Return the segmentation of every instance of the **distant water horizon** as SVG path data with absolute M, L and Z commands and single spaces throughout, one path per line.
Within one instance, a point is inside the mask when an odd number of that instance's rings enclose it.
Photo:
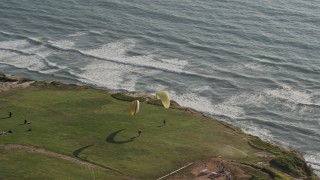
M 132 0 L 113 0 L 89 2 L 82 0 L 56 2 L 47 0 L 37 2 L 33 1 L 1 0 L 0 5 L 0 71 L 38 80 L 54 80 L 70 83 L 84 84 L 101 88 L 143 92 L 153 94 L 159 90 L 167 90 L 173 99 L 183 106 L 190 107 L 237 126 L 247 133 L 255 135 L 261 138 L 302 152 L 306 160 L 319 176 L 320 173 L 320 43 L 320 3 L 314 0 L 306 1 L 290 0 L 278 1 L 257 1 L 241 0 L 208 2 L 203 0 L 178 2 L 170 0 L 143 2 Z

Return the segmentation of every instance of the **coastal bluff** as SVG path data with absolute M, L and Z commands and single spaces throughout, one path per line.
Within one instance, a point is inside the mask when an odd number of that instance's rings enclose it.
M 59 179 L 63 178 L 74 179 L 82 178 L 91 179 L 229 179 L 319 179 L 300 153 L 262 140 L 257 137 L 249 135 L 230 124 L 213 118 L 193 109 L 181 106 L 177 103 L 172 101 L 169 109 L 162 108 L 160 101 L 155 96 L 143 93 L 98 89 L 92 87 L 56 82 L 37 81 L 0 73 L 0 179 L 19 179 L 46 178 Z M 129 113 L 130 101 L 139 100 L 141 104 L 140 112 L 134 116 Z

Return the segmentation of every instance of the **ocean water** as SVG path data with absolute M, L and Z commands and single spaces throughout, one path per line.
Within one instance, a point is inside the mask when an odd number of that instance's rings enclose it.
M 173 99 L 182 105 L 191 107 L 238 126 L 246 132 L 260 137 L 266 140 L 299 150 L 303 153 L 305 158 L 318 174 L 320 173 L 320 21 L 320 0 L 299 1 L 295 0 L 270 1 L 232 0 L 218 0 L 214 1 L 196 0 L 175 1 L 171 0 L 140 1 L 136 0 L 98 0 L 94 1 L 78 0 L 51 1 L 47 0 L 0 0 L 0 71 L 40 80 L 57 80 L 69 83 L 86 84 L 97 87 L 154 93 L 159 90 L 167 89 Z

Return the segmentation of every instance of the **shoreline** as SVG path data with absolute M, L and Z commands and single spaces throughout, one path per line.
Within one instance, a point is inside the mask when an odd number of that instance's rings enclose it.
M 73 88 L 90 89 L 97 89 L 102 90 L 112 95 L 118 94 L 122 96 L 135 97 L 140 97 L 145 98 L 146 103 L 157 105 L 155 101 L 156 97 L 150 94 L 139 92 L 131 92 L 123 90 L 112 90 L 104 88 L 99 88 L 85 85 L 67 84 L 56 81 L 49 81 L 51 82 L 43 81 L 36 81 L 28 79 L 6 74 L 0 72 L 0 93 L 4 91 L 9 91 L 16 88 L 26 88 L 30 86 L 52 86 Z M 211 116 L 204 113 L 191 108 L 181 106 L 173 100 L 169 108 L 173 109 L 177 109 L 181 110 L 216 121 L 220 123 L 224 126 L 238 133 L 246 134 L 251 137 L 256 138 L 265 143 L 270 145 L 270 146 L 279 148 L 282 151 L 287 151 L 291 152 L 295 154 L 304 161 L 305 161 L 302 153 L 291 148 L 269 142 L 266 142 L 255 136 L 253 136 L 244 132 L 239 128 L 227 122 L 219 120 Z M 263 147 L 258 146 L 250 141 L 249 140 L 249 145 L 255 148 L 265 151 L 266 149 Z
M 0 83 L 5 83 L 6 85 L 2 86 L 0 85 L 0 92 L 9 90 L 15 88 L 25 88 L 35 83 L 45 84 L 49 84 L 57 86 L 66 86 L 86 88 L 97 89 L 105 91 L 106 93 L 113 94 L 122 94 L 127 96 L 136 97 L 142 97 L 146 99 L 145 101 L 149 102 L 153 100 L 156 100 L 156 96 L 154 95 L 142 92 L 129 91 L 125 90 L 109 89 L 107 88 L 97 87 L 89 85 L 75 84 L 69 84 L 58 81 L 43 81 L 33 80 L 13 75 L 0 72 L 0 79 Z M 244 132 L 242 129 L 228 122 L 220 120 L 213 116 L 208 114 L 189 107 L 185 107 L 180 105 L 175 101 L 171 99 L 170 108 L 173 109 L 178 109 L 186 111 L 190 113 L 197 114 L 206 118 L 212 119 L 217 121 L 224 125 L 225 126 L 236 131 L 241 131 L 241 133 L 247 134 L 251 136 L 256 136 Z M 267 142 L 281 147 L 285 149 L 298 152 L 300 155 L 304 155 L 302 153 L 290 147 L 285 146 L 268 141 Z M 7 80 L 7 82 L 2 82 L 1 80 Z M 149 104 L 153 104 L 152 102 Z M 262 140 L 265 141 L 267 140 Z

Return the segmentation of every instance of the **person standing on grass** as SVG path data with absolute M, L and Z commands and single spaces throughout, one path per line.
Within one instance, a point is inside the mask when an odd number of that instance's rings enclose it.
M 167 125 L 166 124 L 166 120 L 164 118 L 163 122 L 163 126 Z
M 142 134 L 142 130 L 139 130 L 138 133 L 138 137 Z
M 12 116 L 12 112 L 9 112 L 9 118 L 13 117 Z

